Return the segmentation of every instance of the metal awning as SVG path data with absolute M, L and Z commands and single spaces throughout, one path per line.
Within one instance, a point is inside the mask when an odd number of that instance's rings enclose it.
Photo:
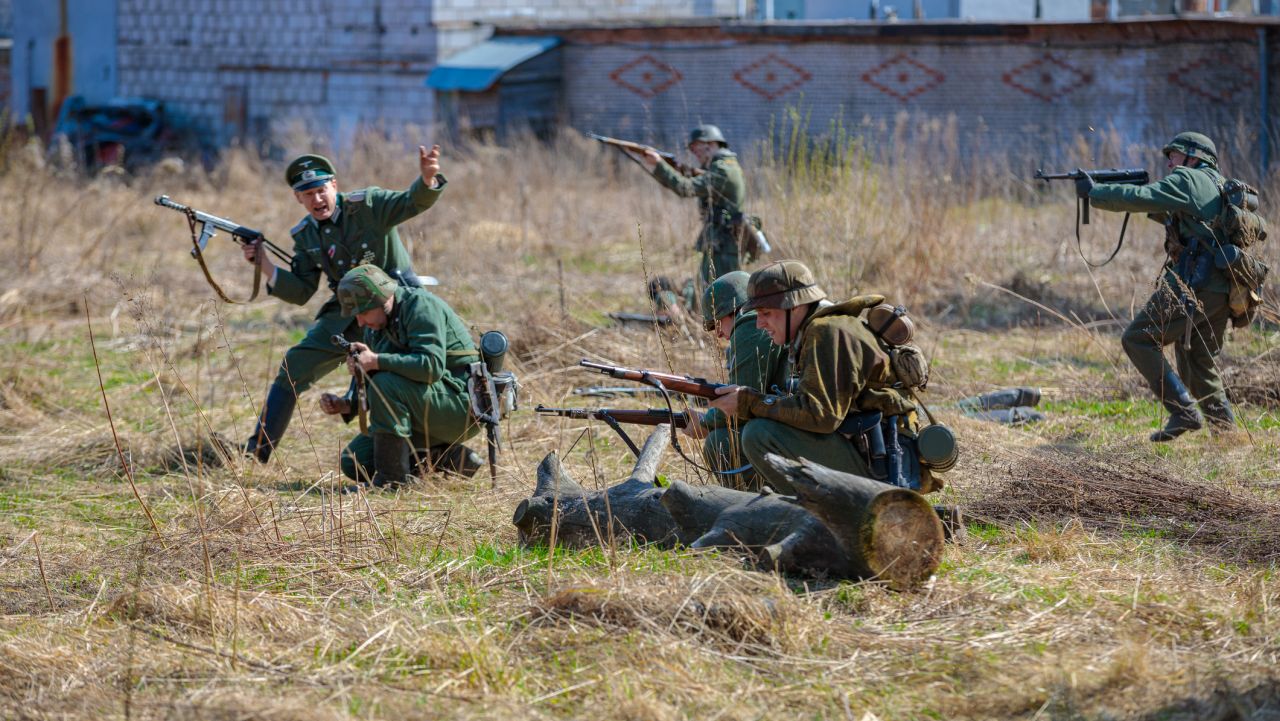
M 451 56 L 431 70 L 426 81 L 428 87 L 441 91 L 451 91 L 455 90 L 477 92 L 489 89 L 506 72 L 518 65 L 558 46 L 561 42 L 559 37 L 509 36 L 492 38 Z

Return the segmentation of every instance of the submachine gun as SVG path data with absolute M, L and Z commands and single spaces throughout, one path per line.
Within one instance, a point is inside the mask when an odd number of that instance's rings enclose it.
M 504 370 L 505 355 L 509 348 L 509 341 L 501 331 L 488 331 L 482 335 L 479 344 L 480 360 L 471 364 L 468 373 L 467 387 L 474 419 L 485 426 L 487 437 L 488 461 L 491 478 L 491 487 L 496 487 L 496 464 L 500 441 L 500 421 L 518 408 L 518 396 L 519 384 L 513 372 Z
M 198 262 L 209 285 L 225 303 L 237 303 L 227 296 L 214 280 L 203 258 L 209 240 L 220 230 L 230 234 L 232 240 L 241 245 L 259 244 L 260 249 L 264 249 L 273 255 L 287 267 L 292 263 L 292 254 L 271 242 L 260 231 L 243 226 L 236 222 L 200 211 L 174 201 L 164 194 L 155 198 L 155 204 L 182 213 L 187 217 L 191 233 L 192 248 L 191 255 Z M 256 299 L 261 285 L 261 267 L 255 264 L 253 293 L 245 303 Z
M 1144 169 L 1137 168 L 1125 169 L 1106 169 L 1084 170 L 1078 168 L 1073 171 L 1061 173 L 1047 173 L 1040 169 L 1035 170 L 1034 178 L 1042 181 L 1065 180 L 1075 181 L 1087 176 L 1097 183 L 1108 184 L 1144 185 L 1150 182 L 1149 173 Z M 1090 206 L 1088 198 L 1077 197 L 1077 209 L 1075 230 L 1078 250 L 1085 263 L 1091 267 L 1103 267 L 1114 258 L 1122 246 L 1130 214 L 1125 214 L 1118 240 L 1115 248 L 1107 260 L 1097 264 L 1090 262 L 1083 252 L 1080 229 L 1081 224 L 1090 225 Z

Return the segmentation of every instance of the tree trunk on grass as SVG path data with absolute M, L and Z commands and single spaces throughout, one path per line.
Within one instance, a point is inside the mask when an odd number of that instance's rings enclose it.
M 659 501 L 665 489 L 654 484 L 657 466 L 669 440 L 670 426 L 662 423 L 647 439 L 628 480 L 602 491 L 585 489 L 568 475 L 554 452 L 548 454 L 539 466 L 537 483 L 533 496 L 521 502 L 512 517 L 518 530 L 520 542 L 526 545 L 549 544 L 553 539 L 557 545 L 577 548 L 627 542 L 633 537 L 640 542 L 672 547 L 679 541 L 678 525 Z
M 797 492 L 797 502 L 816 517 L 831 533 L 839 547 L 849 559 L 851 575 L 882 580 L 895 589 L 909 589 L 926 581 L 936 570 L 941 561 L 944 539 L 942 524 L 931 505 L 920 495 L 912 491 L 865 478 L 836 471 L 805 460 L 797 462 L 771 454 L 765 458 L 788 477 Z M 766 553 L 780 564 L 806 546 L 800 539 L 787 539 Z

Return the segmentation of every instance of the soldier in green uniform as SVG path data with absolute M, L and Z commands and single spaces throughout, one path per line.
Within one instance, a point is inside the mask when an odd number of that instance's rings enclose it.
M 866 477 L 872 477 L 869 461 L 838 429 L 853 413 L 879 411 L 886 417 L 898 417 L 913 431 L 915 405 L 902 393 L 890 387 L 896 382 L 888 356 L 859 315 L 869 304 L 864 296 L 837 304 L 827 301 L 825 292 L 817 285 L 810 269 L 796 260 L 774 262 L 750 275 L 745 311 L 758 310 L 756 324 L 787 352 L 787 364 L 796 381 L 793 393 L 781 394 L 739 386 L 725 387 L 711 405 L 725 414 L 745 422 L 741 436 L 743 451 L 765 483 L 779 493 L 790 494 L 794 491 L 789 481 L 763 460 L 767 452 L 793 459 L 804 458 L 830 468 Z
M 1170 173 L 1164 178 L 1148 185 L 1096 184 L 1087 177 L 1077 180 L 1077 194 L 1102 210 L 1148 213 L 1152 219 L 1165 224 L 1168 259 L 1154 294 L 1123 333 L 1121 346 L 1170 415 L 1166 425 L 1152 434 L 1150 440 L 1161 443 L 1202 427 L 1206 416 L 1215 427 L 1230 428 L 1235 422 L 1216 363 L 1230 317 L 1229 298 L 1230 280 L 1225 270 L 1213 264 L 1217 240 L 1209 224 L 1222 208 L 1220 187 L 1224 180 L 1217 167 L 1217 151 L 1214 142 L 1200 133 L 1180 132 L 1163 150 Z M 1174 344 L 1177 372 L 1169 365 L 1162 348 Z
M 732 152 L 719 128 L 713 125 L 703 125 L 691 130 L 688 148 L 695 156 L 704 172 L 694 177 L 686 177 L 662 159 L 656 150 L 648 149 L 641 161 L 659 183 L 682 197 L 697 197 L 703 226 L 694 246 L 701 254 L 696 288 L 703 289 L 722 274 L 739 269 L 737 229 L 742 220 L 742 211 L 746 198 L 746 184 L 736 154 Z
M 728 382 L 762 391 L 786 387 L 786 373 L 782 347 L 772 343 L 767 333 L 756 327 L 756 311 L 739 312 L 748 300 L 747 289 L 749 274 L 743 271 L 733 271 L 719 277 L 704 290 L 701 306 L 705 330 L 714 332 L 717 338 L 728 343 L 726 350 L 726 364 Z M 731 475 L 724 472 L 743 466 L 739 424 L 716 408 L 697 415 L 682 431 L 691 438 L 703 438 L 703 456 L 710 468 L 721 473 L 718 477 L 722 484 L 744 490 L 758 490 L 753 470 Z
M 307 303 L 323 282 L 332 293 L 345 272 L 361 264 L 371 264 L 381 268 L 404 285 L 420 286 L 409 256 L 400 239 L 396 226 L 430 208 L 437 201 L 447 182 L 440 172 L 438 145 L 429 150 L 419 146 L 420 175 L 406 191 L 396 191 L 373 187 L 340 194 L 332 163 L 320 155 L 302 155 L 287 166 L 286 179 L 298 201 L 309 214 L 290 231 L 294 241 L 293 261 L 287 269 L 275 266 L 266 252 L 259 252 L 257 244 L 243 246 L 245 260 L 262 266 L 269 294 L 298 306 Z M 331 295 L 320 309 L 312 326 L 300 343 L 289 349 L 269 390 L 254 433 L 246 442 L 245 453 L 265 463 L 285 432 L 294 411 L 297 396 L 342 363 L 345 354 L 330 342 L 335 333 L 353 340 L 357 337 L 356 321 L 341 314 L 336 296 Z
M 470 477 L 483 465 L 480 457 L 461 443 L 478 432 L 479 426 L 472 419 L 466 383 L 470 363 L 479 360 L 479 354 L 464 323 L 444 301 L 421 287 L 404 287 L 375 265 L 362 265 L 345 273 L 336 289 L 342 315 L 353 319 L 364 330 L 363 341 L 353 343 L 352 371 L 368 373 L 369 431 L 354 438 L 342 453 L 341 466 L 343 473 L 354 480 L 371 475 L 374 487 L 394 488 L 405 483 L 411 472 L 411 459 Z M 326 393 L 320 401 L 324 413 L 350 415 L 350 400 Z

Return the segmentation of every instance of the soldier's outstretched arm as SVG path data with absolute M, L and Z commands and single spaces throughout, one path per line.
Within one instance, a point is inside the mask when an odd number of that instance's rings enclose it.
M 388 229 L 400 224 L 431 208 L 437 202 L 448 181 L 440 171 L 440 150 L 438 145 L 433 145 L 429 151 L 423 146 L 418 147 L 418 161 L 421 174 L 407 190 L 397 191 L 374 187 L 367 188 L 363 199 L 382 227 Z
M 1090 191 L 1089 198 L 1092 207 L 1104 210 L 1122 212 L 1160 213 L 1177 210 L 1195 210 L 1192 201 L 1191 184 L 1193 180 L 1187 173 L 1192 171 L 1176 171 L 1157 182 L 1145 185 L 1107 184 L 1098 184 Z M 1206 177 L 1205 182 L 1211 182 Z

